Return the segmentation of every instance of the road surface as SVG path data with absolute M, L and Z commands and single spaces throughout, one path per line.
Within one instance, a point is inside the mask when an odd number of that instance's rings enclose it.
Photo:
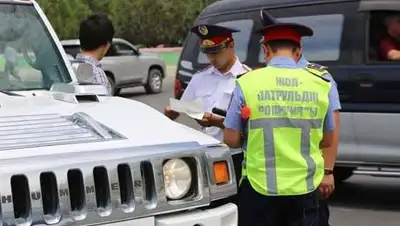
M 380 178 L 376 177 L 355 175 L 346 182 L 337 188 L 330 201 L 331 217 L 331 226 L 375 226 L 379 225 L 390 226 L 400 226 L 400 178 Z M 140 101 L 145 103 L 160 111 L 162 111 L 165 106 L 168 102 L 169 97 L 173 96 L 174 68 L 169 68 L 169 75 L 164 81 L 164 89 L 163 93 L 155 95 L 146 95 L 143 88 L 136 88 L 123 91 L 122 96 Z M 181 116 L 178 121 L 184 124 L 197 129 L 199 128 L 194 121 L 187 117 Z

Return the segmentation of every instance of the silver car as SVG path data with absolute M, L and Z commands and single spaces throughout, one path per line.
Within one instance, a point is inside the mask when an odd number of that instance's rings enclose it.
M 115 38 L 110 49 L 106 55 L 101 61 L 102 66 L 106 73 L 111 86 L 113 87 L 112 92 L 113 95 L 118 95 L 122 88 L 144 86 L 146 92 L 150 94 L 162 92 L 163 79 L 166 77 L 166 67 L 164 62 L 159 55 L 151 53 L 144 53 L 139 51 L 134 45 L 123 39 Z M 71 40 L 65 40 L 61 41 L 62 45 L 67 53 L 74 57 L 81 51 L 80 47 L 80 43 L 78 39 Z

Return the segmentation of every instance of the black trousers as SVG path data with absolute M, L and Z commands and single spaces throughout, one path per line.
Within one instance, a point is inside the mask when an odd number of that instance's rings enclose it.
M 321 199 L 319 203 L 319 211 L 318 209 L 319 217 L 319 222 L 318 226 L 330 226 L 329 223 L 330 212 L 328 204 L 328 200 L 326 199 Z
M 239 226 L 319 226 L 319 197 L 318 190 L 305 195 L 293 196 L 264 196 L 255 191 L 251 186 L 248 180 L 243 180 L 240 190 L 238 206 L 239 210 Z
M 317 226 L 330 226 L 329 223 L 330 212 L 328 205 L 327 199 L 321 199 L 319 200 L 318 213 L 318 224 L 315 225 Z M 241 177 L 242 171 L 242 163 L 244 154 L 243 153 L 240 153 L 232 155 L 233 162 L 234 164 L 235 174 L 238 186 L 238 193 L 240 193 L 241 186 L 239 186 L 239 182 Z M 239 203 L 239 195 L 235 195 L 226 199 L 223 204 L 225 204 L 231 202 L 236 204 L 237 206 Z
M 236 176 L 237 184 L 239 187 L 239 182 L 241 178 L 242 172 L 242 168 L 243 156 L 244 156 L 242 151 L 241 153 L 239 153 L 232 155 L 232 159 L 234 164 L 235 176 Z

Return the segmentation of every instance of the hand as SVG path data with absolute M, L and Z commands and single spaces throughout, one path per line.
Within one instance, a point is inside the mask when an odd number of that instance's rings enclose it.
M 203 117 L 202 120 L 195 119 L 199 125 L 203 126 L 204 127 L 209 127 L 213 126 L 212 121 L 212 114 L 206 112 Z
M 334 178 L 333 174 L 329 174 L 331 175 L 325 175 L 319 187 L 319 191 L 323 199 L 324 198 L 328 198 L 333 192 L 335 188 L 335 185 Z
M 173 112 L 170 106 L 167 106 L 164 110 L 164 115 L 168 116 L 171 115 L 172 111 Z
M 164 110 L 164 115 L 173 120 L 175 120 L 179 115 L 179 113 L 172 110 L 170 106 L 167 106 Z
M 170 106 L 167 106 L 164 110 L 164 112 L 171 112 L 172 110 Z

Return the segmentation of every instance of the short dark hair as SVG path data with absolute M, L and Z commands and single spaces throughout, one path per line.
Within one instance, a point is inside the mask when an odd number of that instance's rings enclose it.
M 294 52 L 299 48 L 300 48 L 300 44 L 296 42 L 289 40 L 274 40 L 272 41 L 268 41 L 263 44 L 270 47 L 272 52 L 275 53 L 280 49 L 292 49 L 293 53 Z
M 80 45 L 82 50 L 88 50 L 88 51 L 97 49 L 104 44 L 111 43 L 114 35 L 114 27 L 111 20 L 107 16 L 103 14 L 92 14 L 85 19 L 80 22 L 79 35 Z
M 387 15 L 384 19 L 384 23 L 387 27 L 391 21 L 395 20 L 400 18 L 400 14 L 396 12 L 397 13 L 391 13 L 387 14 Z

